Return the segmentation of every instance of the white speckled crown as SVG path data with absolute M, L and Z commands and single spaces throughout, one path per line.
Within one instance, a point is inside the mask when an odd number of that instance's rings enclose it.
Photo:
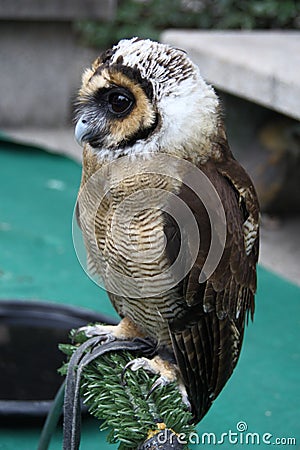
M 123 60 L 122 64 L 129 67 L 138 69 L 142 77 L 150 81 L 152 84 L 154 95 L 158 101 L 164 95 L 181 95 L 178 91 L 179 85 L 184 82 L 186 90 L 187 88 L 186 83 L 193 85 L 202 80 L 198 68 L 183 51 L 148 39 L 143 39 L 135 38 L 122 40 L 116 45 L 112 49 L 113 54 L 110 61 L 113 64 L 117 62 L 119 57 Z

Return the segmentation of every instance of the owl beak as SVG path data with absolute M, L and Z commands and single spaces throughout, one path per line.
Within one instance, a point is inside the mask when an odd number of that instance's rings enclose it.
M 104 117 L 99 114 L 94 118 L 87 115 L 83 114 L 79 119 L 76 125 L 75 130 L 75 138 L 80 146 L 84 146 L 85 143 L 89 143 L 92 147 L 97 148 L 101 146 L 103 142 L 103 136 L 105 136 L 106 130 L 106 122 Z
M 84 116 L 81 116 L 78 121 L 75 128 L 75 138 L 79 145 L 83 146 L 83 145 L 85 141 L 85 137 L 87 137 L 89 133 L 88 121 L 86 120 Z

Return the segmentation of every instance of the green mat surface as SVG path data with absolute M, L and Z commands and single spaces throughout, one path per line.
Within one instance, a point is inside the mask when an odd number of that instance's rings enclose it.
M 81 306 L 116 316 L 105 292 L 93 283 L 83 271 L 76 257 L 72 242 L 71 225 L 73 210 L 80 181 L 81 169 L 78 164 L 66 158 L 50 154 L 41 150 L 2 141 L 0 147 L 0 299 L 26 299 L 57 302 Z M 189 447 L 209 449 L 213 447 L 243 449 L 248 447 L 269 448 L 271 444 L 277 448 L 300 448 L 300 389 L 299 385 L 300 359 L 300 289 L 259 267 L 259 283 L 254 324 L 249 324 L 240 361 L 232 377 L 205 418 L 197 427 L 201 443 Z M 39 426 L 21 427 L 19 423 L 15 428 L 0 428 L 0 450 L 34 450 L 37 446 L 40 430 Z M 105 433 L 99 433 L 97 421 L 89 420 L 84 422 L 81 450 L 101 450 L 118 448 L 105 442 Z M 52 442 L 50 450 L 61 449 L 61 433 L 59 429 Z M 283 438 L 296 438 L 296 445 L 289 445 L 287 440 L 275 441 Z M 213 433 L 210 445 L 204 433 Z M 237 431 L 237 425 L 243 427 L 246 423 L 247 431 Z M 249 443 L 245 442 L 246 433 L 257 433 L 248 437 Z M 231 439 L 223 434 L 232 432 Z M 253 437 L 255 444 L 250 444 Z

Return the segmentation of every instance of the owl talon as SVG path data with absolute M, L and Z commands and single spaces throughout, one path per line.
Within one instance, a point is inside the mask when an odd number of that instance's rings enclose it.
M 137 358 L 132 360 L 128 363 L 126 365 L 124 369 L 124 372 L 131 368 L 132 371 L 136 371 L 141 368 L 143 368 L 153 373 L 156 373 L 152 367 L 151 368 L 150 360 L 146 359 L 148 358 L 140 357 L 142 358 Z
M 121 377 L 122 384 L 126 386 L 126 382 L 124 378 L 128 368 L 135 372 L 141 368 L 151 373 L 160 375 L 158 379 L 153 383 L 148 393 L 146 398 L 148 399 L 150 396 L 157 388 L 165 386 L 172 382 L 176 381 L 178 385 L 178 389 L 180 393 L 182 398 L 182 402 L 186 405 L 189 411 L 191 411 L 191 407 L 185 387 L 178 376 L 178 374 L 176 366 L 162 359 L 158 355 L 152 359 L 148 359 L 144 357 L 134 359 L 127 363 L 122 372 Z
M 83 332 L 87 338 L 98 336 L 101 344 L 106 344 L 116 340 L 131 340 L 137 338 L 142 338 L 144 337 L 135 326 L 129 319 L 125 318 L 120 321 L 118 325 L 108 325 L 96 324 L 80 327 L 76 333 Z
M 121 381 L 123 385 L 126 385 L 125 376 L 126 372 L 130 369 L 133 371 L 136 371 L 141 368 L 147 369 L 145 366 L 147 361 L 149 361 L 145 358 L 137 358 L 128 362 L 123 369 L 121 375 Z
M 102 344 L 106 344 L 108 343 L 116 340 L 116 338 L 113 333 L 112 328 L 111 326 L 106 326 L 98 324 L 94 324 L 96 325 L 90 325 L 82 327 L 79 328 L 76 333 L 78 333 L 83 332 L 87 338 L 95 337 L 98 336 L 99 338 L 99 342 Z
M 147 395 L 146 399 L 148 399 L 150 396 L 157 388 L 166 386 L 170 383 L 174 381 L 169 379 L 164 376 L 160 376 L 153 384 L 150 389 L 150 390 Z M 185 386 L 178 380 L 177 379 L 178 389 L 181 395 L 182 401 L 186 406 L 191 413 L 192 409 L 191 404 L 188 398 L 188 397 Z
M 167 385 L 172 381 L 170 380 L 169 380 L 163 376 L 160 376 L 152 385 L 146 397 L 147 400 L 150 396 L 157 388 L 166 386 Z
M 127 363 L 122 372 L 121 376 L 121 380 L 123 385 L 126 385 L 126 382 L 124 378 L 126 373 L 128 369 L 130 369 L 135 372 L 141 368 L 145 369 L 144 370 L 154 374 L 158 374 L 159 372 L 158 370 L 152 362 L 154 361 L 143 357 L 140 358 L 137 358 Z M 161 375 L 152 385 L 150 390 L 147 395 L 147 399 L 152 393 L 152 392 L 160 386 L 164 386 L 166 385 L 173 380 Z

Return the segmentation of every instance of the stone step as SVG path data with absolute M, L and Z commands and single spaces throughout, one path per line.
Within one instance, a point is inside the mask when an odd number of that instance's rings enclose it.
M 201 31 L 167 30 L 161 36 L 162 41 L 178 48 L 184 49 L 199 66 L 203 77 L 217 88 L 224 91 L 257 103 L 296 119 L 300 119 L 300 32 L 296 31 Z

